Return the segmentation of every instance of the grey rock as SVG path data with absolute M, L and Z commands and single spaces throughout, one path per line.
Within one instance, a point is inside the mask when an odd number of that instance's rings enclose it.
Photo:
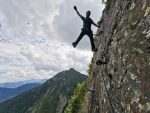
M 89 85 L 89 87 L 93 86 L 94 94 L 87 95 L 86 100 L 88 97 L 88 104 L 87 99 L 83 110 L 81 110 L 81 113 L 149 113 L 150 111 L 150 54 L 149 50 L 150 46 L 150 20 L 149 16 L 150 12 L 150 0 L 108 0 L 110 3 L 109 9 L 106 7 L 103 12 L 101 26 L 96 36 L 98 49 L 99 51 L 94 54 L 93 59 L 92 66 L 94 75 L 92 81 Z M 105 65 L 96 65 L 97 60 L 106 61 L 107 58 L 109 62 Z M 110 72 L 112 75 L 111 84 L 108 75 Z M 103 32 L 101 35 L 99 32 L 101 29 Z M 96 97 L 97 104 L 95 104 L 95 97 Z M 112 85 L 109 87 L 107 86 Z

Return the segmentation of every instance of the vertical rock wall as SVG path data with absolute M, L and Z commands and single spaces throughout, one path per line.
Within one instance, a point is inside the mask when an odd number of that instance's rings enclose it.
M 89 88 L 92 91 L 86 93 L 86 101 L 82 111 L 82 113 L 150 113 L 150 0 L 109 0 L 106 8 L 103 12 L 102 18 L 100 22 L 101 26 L 97 33 L 96 42 L 98 47 L 98 51 L 94 55 L 92 65 L 92 79 Z M 98 62 L 96 61 L 101 60 Z

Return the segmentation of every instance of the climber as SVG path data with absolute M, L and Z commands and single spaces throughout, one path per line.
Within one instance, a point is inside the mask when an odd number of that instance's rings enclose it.
M 96 26 L 97 27 L 101 27 L 99 25 L 95 24 L 91 18 L 90 19 L 91 11 L 87 11 L 86 13 L 86 17 L 84 17 L 78 12 L 80 11 L 78 11 L 76 6 L 74 6 L 74 8 L 79 17 L 83 20 L 83 27 L 81 32 L 78 38 L 75 42 L 72 43 L 73 47 L 75 48 L 79 42 L 83 37 L 85 35 L 87 35 L 90 39 L 92 51 L 95 52 L 97 51 L 97 47 L 96 49 L 93 38 L 93 31 L 91 30 L 91 26 L 92 24 Z

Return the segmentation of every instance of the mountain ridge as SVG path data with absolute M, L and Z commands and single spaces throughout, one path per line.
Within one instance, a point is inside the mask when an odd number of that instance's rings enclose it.
M 28 83 L 30 84 L 25 84 L 16 88 L 8 88 L 0 87 L 0 102 L 2 102 L 6 100 L 10 99 L 26 91 L 39 86 L 42 84 L 32 83 Z
M 10 82 L 0 83 L 0 88 L 16 88 L 23 85 L 33 83 L 41 84 L 45 82 L 47 79 L 43 79 L 41 80 L 30 80 L 22 81 L 14 82 Z
M 42 85 L 38 87 L 28 91 L 14 98 L 2 103 L 0 103 L 0 113 L 41 113 L 63 113 L 61 112 L 65 109 L 64 108 L 68 102 L 68 101 L 73 93 L 74 88 L 75 88 L 78 83 L 81 83 L 86 80 L 87 76 L 84 75 L 80 73 L 73 69 L 71 69 L 59 73 L 55 76 L 52 78 L 48 80 Z M 10 109 L 5 109 L 8 108 Z

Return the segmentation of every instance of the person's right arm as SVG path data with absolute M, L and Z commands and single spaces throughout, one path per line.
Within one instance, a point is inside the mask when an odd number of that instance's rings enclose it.
M 76 6 L 74 6 L 74 9 L 80 18 L 83 20 L 85 18 L 78 12 L 80 11 L 78 11 Z

